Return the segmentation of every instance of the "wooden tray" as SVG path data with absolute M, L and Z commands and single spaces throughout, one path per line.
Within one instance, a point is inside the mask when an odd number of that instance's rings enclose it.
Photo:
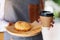
M 18 31 L 14 28 L 14 24 L 10 26 L 7 26 L 6 29 L 7 32 L 12 35 L 22 37 L 27 37 L 34 36 L 40 33 L 41 29 L 41 26 L 37 24 L 39 23 L 35 22 L 31 24 L 33 26 L 32 29 L 26 32 L 22 31 Z

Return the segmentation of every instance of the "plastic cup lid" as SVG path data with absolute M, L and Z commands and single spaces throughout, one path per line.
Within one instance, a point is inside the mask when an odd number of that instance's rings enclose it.
M 40 13 L 40 17 L 41 16 L 53 17 L 54 16 L 53 13 L 52 13 L 49 11 L 43 11 Z

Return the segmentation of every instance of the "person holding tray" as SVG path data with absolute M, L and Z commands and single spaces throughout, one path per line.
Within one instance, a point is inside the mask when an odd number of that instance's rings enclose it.
M 1 23 L 0 26 L 3 26 L 3 28 L 1 28 L 1 31 L 3 31 L 2 29 L 4 28 L 5 29 L 4 26 L 8 26 L 8 25 L 11 25 L 12 23 L 14 23 L 20 20 L 22 21 L 30 22 L 30 20 L 29 20 L 29 14 L 28 15 L 29 11 L 28 11 L 28 7 L 31 3 L 32 5 L 39 5 L 40 3 L 39 4 L 40 0 L 6 0 L 4 2 L 5 3 L 5 6 L 4 6 L 4 13 L 2 12 L 2 14 L 0 13 L 1 14 L 1 17 L 0 17 L 0 22 Z M 12 40 L 13 39 L 13 40 L 44 40 L 42 39 L 42 34 L 41 33 L 35 36 L 32 36 L 32 37 L 18 37 L 18 36 L 14 36 L 9 34 L 6 31 L 4 31 L 4 40 Z M 2 11 L 2 10 L 1 11 Z

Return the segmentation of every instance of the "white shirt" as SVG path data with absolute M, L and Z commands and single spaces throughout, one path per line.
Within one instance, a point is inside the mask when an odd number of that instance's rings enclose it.
M 5 0 L 0 0 L 0 32 L 1 32 L 5 31 L 5 26 L 9 25 L 8 24 L 8 21 L 7 23 L 4 19 L 3 21 L 4 15 L 4 8 Z

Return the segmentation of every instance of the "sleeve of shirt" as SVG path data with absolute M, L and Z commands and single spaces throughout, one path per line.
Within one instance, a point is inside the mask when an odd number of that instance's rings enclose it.
M 4 19 L 3 21 L 4 17 L 4 8 L 5 0 L 1 0 L 3 1 L 0 1 L 0 32 L 1 32 L 5 31 L 5 27 L 8 25 L 8 21 L 7 23 Z
M 6 20 L 1 20 L 0 18 L 0 32 L 6 31 L 5 28 L 7 25 L 8 27 L 8 22 L 4 21 Z

